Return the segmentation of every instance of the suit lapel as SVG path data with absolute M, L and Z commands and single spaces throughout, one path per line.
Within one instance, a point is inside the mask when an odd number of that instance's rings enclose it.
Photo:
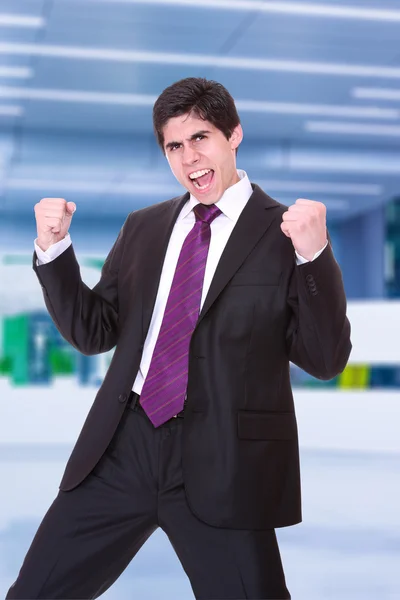
M 277 216 L 277 211 L 272 209 L 279 207 L 279 203 L 270 198 L 256 185 L 252 183 L 253 193 L 241 214 L 239 219 L 234 228 L 220 259 L 199 317 L 198 324 L 212 305 L 238 269 Z M 152 220 L 151 227 L 146 235 L 146 244 L 142 246 L 144 270 L 142 287 L 143 307 L 143 340 L 145 339 L 149 328 L 154 307 L 167 248 L 174 225 L 182 208 L 189 198 L 189 192 L 165 205 L 165 209 L 157 218 Z
M 241 214 L 229 238 L 225 248 L 222 254 L 203 305 L 197 324 L 197 326 L 229 281 L 242 264 L 276 217 L 278 216 L 278 211 L 274 210 L 281 205 L 269 197 L 256 185 L 252 183 L 253 193 Z
M 146 235 L 146 243 L 143 248 L 143 260 L 144 270 L 142 291 L 143 303 L 143 341 L 146 337 L 154 308 L 154 307 L 161 276 L 162 269 L 169 241 L 173 228 L 181 210 L 184 205 L 189 198 L 189 192 L 165 204 L 165 210 L 156 219 L 152 219 L 151 227 Z

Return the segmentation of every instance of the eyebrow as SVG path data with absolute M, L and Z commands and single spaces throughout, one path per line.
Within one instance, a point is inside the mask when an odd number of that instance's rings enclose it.
M 202 135 L 209 134 L 212 132 L 208 130 L 201 130 L 194 133 L 186 140 L 191 141 L 195 139 L 199 136 Z M 171 141 L 166 144 L 165 149 L 169 149 L 173 147 L 182 143 L 182 142 L 175 141 Z

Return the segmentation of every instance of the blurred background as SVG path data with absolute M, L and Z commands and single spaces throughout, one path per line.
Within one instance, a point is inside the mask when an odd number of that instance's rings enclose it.
M 128 212 L 182 193 L 153 137 L 151 115 L 153 102 L 166 86 L 186 76 L 201 76 L 222 82 L 235 97 L 245 134 L 237 164 L 272 197 L 288 205 L 301 197 L 325 202 L 335 255 L 343 271 L 354 348 L 346 372 L 330 382 L 320 382 L 292 367 L 301 445 L 304 523 L 277 532 L 289 588 L 295 600 L 390 600 L 400 598 L 400 520 L 397 512 L 400 498 L 400 153 L 400 0 L 251 1 L 239 0 L 0 0 L 0 596 L 14 580 L 38 525 L 57 491 L 64 466 L 113 353 L 84 358 L 62 339 L 46 313 L 40 287 L 31 267 L 35 227 L 33 207 L 43 196 L 63 197 L 78 204 L 70 232 L 86 284 L 96 284 L 104 260 Z M 155 533 L 111 590 L 104 595 L 109 600 L 136 597 L 142 600 L 193 598 L 189 583 L 163 531 Z

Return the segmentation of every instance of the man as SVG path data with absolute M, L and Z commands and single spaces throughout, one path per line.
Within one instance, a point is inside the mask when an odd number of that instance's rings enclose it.
M 297 430 L 289 373 L 289 360 L 321 379 L 331 379 L 345 368 L 351 347 L 342 278 L 327 238 L 324 204 L 301 199 L 288 209 L 269 197 L 242 172 L 236 170 L 236 156 L 243 134 L 232 96 L 219 83 L 191 77 L 171 85 L 159 97 L 153 109 L 154 132 L 176 178 L 187 190 L 186 195 L 129 214 L 104 264 L 100 281 L 91 291 L 82 281 L 68 232 L 76 205 L 59 198 L 43 198 L 35 207 L 38 235 L 33 265 L 42 287 L 46 305 L 61 334 L 83 354 L 97 354 L 116 347 L 113 359 L 65 470 L 59 493 L 40 526 L 8 598 L 96 598 L 115 581 L 157 526 L 166 532 L 190 580 L 196 599 L 289 599 L 274 529 L 301 522 L 299 462 Z

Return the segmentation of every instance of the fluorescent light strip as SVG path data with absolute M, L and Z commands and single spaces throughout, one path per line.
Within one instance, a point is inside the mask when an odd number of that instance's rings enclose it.
M 23 15 L 1 14 L 0 12 L 0 26 L 11 27 L 34 28 L 42 28 L 45 24 L 45 20 L 40 17 L 35 17 L 28 15 Z
M 243 100 L 239 100 L 235 102 L 238 109 L 242 111 L 305 115 L 310 114 L 325 116 L 336 116 L 356 118 L 391 119 L 396 119 L 400 117 L 400 111 L 396 109 L 384 109 L 377 107 L 343 106 L 337 105 L 309 104 L 274 102 L 267 102 Z
M 378 196 L 383 193 L 383 189 L 381 185 L 371 184 L 342 184 L 326 182 L 298 181 L 261 180 L 257 183 L 264 189 L 278 191 L 299 193 L 299 190 L 307 190 L 307 193 L 318 193 L 351 195 L 372 196 Z
M 193 7 L 212 9 L 225 9 L 231 11 L 254 11 L 267 13 L 290 14 L 328 18 L 332 18 L 357 20 L 400 22 L 400 11 L 393 9 L 366 8 L 361 6 L 336 6 L 329 4 L 306 3 L 277 1 L 266 2 L 258 0 L 90 0 L 97 3 L 120 4 L 136 4 Z
M 177 194 L 185 192 L 178 184 L 138 182 L 115 185 L 111 182 L 85 181 L 73 181 L 72 174 L 70 179 L 66 180 L 39 179 L 27 178 L 12 178 L 6 181 L 5 186 L 10 189 L 27 190 L 33 190 L 60 189 L 64 191 L 94 193 L 110 193 L 111 188 L 114 195 L 164 195 Z M 356 184 L 334 184 L 322 182 L 290 181 L 270 181 L 266 180 L 257 182 L 265 190 L 297 193 L 301 190 L 305 190 L 309 193 L 340 193 L 349 195 L 378 196 L 382 194 L 382 187 L 378 185 Z
M 31 88 L 0 86 L 0 98 L 6 98 L 54 101 L 76 103 L 108 104 L 113 105 L 142 106 L 153 106 L 158 96 L 142 94 L 125 94 L 68 90 Z
M 33 75 L 33 70 L 28 67 L 8 67 L 0 66 L 0 77 L 11 78 L 31 78 Z
M 241 112 L 305 115 L 314 115 L 338 117 L 369 118 L 387 120 L 395 120 L 400 118 L 400 110 L 388 108 L 343 106 L 311 104 L 276 102 L 264 102 L 248 100 L 238 100 L 234 103 Z M 134 106 L 153 106 L 158 96 L 139 94 L 123 94 L 66 90 L 11 87 L 0 87 L 0 97 L 5 98 L 53 101 L 77 103 L 85 103 Z
M 396 137 L 400 136 L 400 126 L 377 125 L 342 122 L 314 121 L 309 121 L 305 123 L 305 129 L 310 132 L 317 133 L 345 134 L 356 135 L 388 136 L 392 137 Z
M 4 186 L 9 189 L 28 190 L 40 190 L 51 189 L 72 192 L 105 194 L 134 196 L 139 195 L 166 195 L 183 194 L 185 190 L 177 184 L 138 183 L 126 184 L 117 184 L 110 182 L 82 181 L 40 179 L 11 178 L 5 182 Z
M 217 55 L 136 51 L 125 51 L 113 49 L 77 47 L 71 46 L 31 44 L 1 43 L 0 48 L 0 54 L 15 55 L 30 55 L 57 58 L 80 59 L 126 63 L 160 64 L 194 66 L 205 66 L 239 70 L 294 72 L 318 75 L 328 75 L 358 77 L 370 77 L 396 79 L 400 79 L 400 68 L 396 67 L 357 65 L 350 65 L 338 63 L 331 63 L 249 58 L 218 56 Z
M 14 106 L 0 105 L 0 116 L 22 116 L 23 112 L 23 108 L 18 106 Z
M 302 153 L 293 152 L 288 159 L 288 167 L 291 171 L 302 172 L 308 172 L 339 173 L 342 175 L 345 173 L 363 173 L 369 176 L 374 175 L 394 175 L 398 177 L 400 160 L 399 153 L 393 152 L 388 155 L 388 153 L 380 153 L 356 152 L 349 154 L 344 151 L 340 153 L 334 153 L 317 151 L 313 150 L 308 152 Z
M 352 97 L 360 99 L 372 99 L 387 100 L 400 101 L 400 89 L 373 88 L 367 88 L 357 87 L 352 89 L 351 93 Z

